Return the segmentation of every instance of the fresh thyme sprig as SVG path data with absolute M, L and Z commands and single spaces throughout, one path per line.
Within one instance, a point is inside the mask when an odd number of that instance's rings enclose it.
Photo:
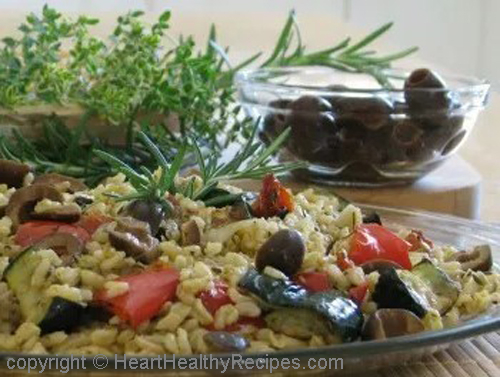
M 193 141 L 191 147 L 195 150 L 197 165 L 200 173 L 202 184 L 199 188 L 195 188 L 194 178 L 182 187 L 175 184 L 175 179 L 181 170 L 187 150 L 190 146 L 186 144 L 179 151 L 173 161 L 169 163 L 160 149 L 146 134 L 141 132 L 139 136 L 147 149 L 154 157 L 160 170 L 159 175 L 144 167 L 135 169 L 123 161 L 104 151 L 98 150 L 94 152 L 97 156 L 111 166 L 114 171 L 124 174 L 136 192 L 116 199 L 121 201 L 143 199 L 164 202 L 166 193 L 174 194 L 180 192 L 185 196 L 194 200 L 204 200 L 217 186 L 219 182 L 247 178 L 260 178 L 269 173 L 280 174 L 305 166 L 303 162 L 278 164 L 272 162 L 272 157 L 288 137 L 289 130 L 284 131 L 273 143 L 266 147 L 254 140 L 257 128 L 255 126 L 252 135 L 243 147 L 229 162 L 219 163 L 214 155 L 206 159 L 197 143 Z

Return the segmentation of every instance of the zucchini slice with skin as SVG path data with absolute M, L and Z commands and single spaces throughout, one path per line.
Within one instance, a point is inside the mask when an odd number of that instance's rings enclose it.
M 50 305 L 50 299 L 46 297 L 43 293 L 42 287 L 33 287 L 31 283 L 32 277 L 36 269 L 43 259 L 41 255 L 37 253 L 35 248 L 28 248 L 16 257 L 8 266 L 4 273 L 4 277 L 8 285 L 19 301 L 21 313 L 25 320 L 37 324 L 43 319 Z
M 411 271 L 390 269 L 382 272 L 375 288 L 373 295 L 373 299 L 377 304 L 379 308 L 397 308 L 409 310 L 421 318 L 431 309 L 437 310 L 441 316 L 446 314 L 452 307 L 458 298 L 459 294 L 459 286 L 442 270 L 436 267 L 429 259 L 425 259 L 413 267 Z
M 290 323 L 290 319 L 285 317 L 301 316 L 306 321 L 319 321 L 315 326 L 310 323 L 302 323 L 303 328 L 295 330 L 302 335 L 317 333 L 324 336 L 331 341 L 339 339 L 344 342 L 349 342 L 358 338 L 363 324 L 363 315 L 357 304 L 335 290 L 311 294 L 303 287 L 288 280 L 276 279 L 259 273 L 254 269 L 250 269 L 240 280 L 239 285 L 255 296 L 261 301 L 263 308 L 277 310 L 269 314 L 266 320 L 269 326 L 278 331 L 283 330 Z M 294 326 L 300 326 L 302 321 L 294 321 Z

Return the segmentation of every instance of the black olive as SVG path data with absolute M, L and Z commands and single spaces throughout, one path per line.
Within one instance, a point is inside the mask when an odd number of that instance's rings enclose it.
M 395 123 L 392 134 L 392 138 L 397 145 L 403 147 L 409 148 L 419 143 L 420 139 L 424 132 L 418 124 L 410 120 L 406 119 Z
M 445 110 L 449 108 L 451 103 L 447 91 L 445 90 L 446 86 L 444 81 L 437 73 L 425 68 L 421 68 L 413 71 L 405 81 L 404 85 L 405 93 L 405 98 L 411 111 L 422 111 Z
M 152 235 L 157 235 L 161 222 L 166 214 L 166 210 L 165 206 L 158 202 L 138 199 L 131 202 L 124 208 L 123 216 L 129 216 L 141 221 L 148 223 L 150 227 Z
M 345 97 L 336 102 L 336 108 L 341 118 L 349 118 L 357 121 L 367 129 L 372 130 L 376 130 L 382 127 L 388 123 L 390 119 L 390 114 L 394 111 L 391 103 L 384 99 L 379 97 Z
M 343 99 L 344 97 L 343 92 L 347 92 L 350 90 L 347 86 L 339 84 L 333 84 L 335 85 L 330 85 L 325 88 L 329 93 L 323 96 L 326 100 L 328 100 L 334 109 L 337 109 L 337 103 Z
M 204 339 L 215 351 L 226 352 L 239 352 L 243 351 L 249 347 L 250 343 L 246 338 L 241 335 L 234 333 L 223 331 L 212 331 L 204 334 Z
M 19 188 L 23 186 L 24 180 L 26 176 L 31 170 L 30 166 L 16 161 L 0 159 L 0 183 L 6 184 L 8 187 L 12 187 Z
M 303 261 L 306 247 L 303 239 L 299 232 L 289 229 L 284 229 L 279 231 L 269 238 L 260 248 L 257 253 L 255 264 L 257 269 L 261 272 L 267 266 L 275 268 L 281 271 L 288 276 L 292 276 L 299 271 Z
M 74 200 L 76 204 L 77 204 L 81 207 L 85 207 L 92 204 L 94 201 L 95 200 L 91 197 L 89 196 L 77 195 L 79 196 L 75 196 Z
M 263 124 L 263 136 L 267 137 L 269 142 L 275 137 L 279 136 L 286 128 L 286 115 L 287 109 L 291 102 L 290 100 L 281 99 L 279 100 L 272 101 L 267 105 L 272 109 L 269 114 L 264 117 Z
M 376 212 L 370 212 L 370 213 L 363 216 L 363 223 L 375 223 L 381 225 L 382 225 L 382 222 L 380 217 L 378 213 Z

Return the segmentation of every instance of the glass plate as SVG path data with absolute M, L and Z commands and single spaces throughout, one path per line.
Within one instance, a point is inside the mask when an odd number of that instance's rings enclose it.
M 438 331 L 430 331 L 415 335 L 400 337 L 379 341 L 358 342 L 312 349 L 301 349 L 262 354 L 244 354 L 242 360 L 252 359 L 255 364 L 257 359 L 263 359 L 262 364 L 280 363 L 285 359 L 291 360 L 288 369 L 279 368 L 273 371 L 273 375 L 313 373 L 343 374 L 359 371 L 367 372 L 385 366 L 414 361 L 448 347 L 452 343 L 500 329 L 500 307 L 495 307 L 488 312 L 454 327 Z M 366 205 L 359 205 L 364 211 L 377 211 L 381 216 L 385 225 L 395 230 L 402 227 L 413 228 L 423 230 L 427 236 L 437 243 L 454 245 L 460 249 L 483 243 L 491 244 L 496 271 L 500 263 L 500 228 L 482 223 L 456 217 L 425 212 Z M 71 374 L 86 376 L 92 375 L 107 376 L 115 376 L 118 372 L 129 372 L 133 375 L 210 375 L 222 372 L 223 366 L 219 362 L 219 370 L 202 369 L 181 369 L 177 363 L 174 369 L 172 362 L 162 363 L 160 368 L 132 370 L 120 363 L 116 366 L 114 357 L 109 357 L 107 368 L 99 369 L 94 366 L 92 356 L 86 356 L 86 370 L 71 368 Z M 53 355 L 31 355 L 16 353 L 0 353 L 0 376 L 17 376 L 27 374 L 27 370 L 11 369 L 7 368 L 7 358 L 14 358 L 10 362 L 11 367 L 18 358 L 36 357 L 43 359 Z M 218 358 L 230 361 L 224 376 L 249 372 L 256 374 L 269 374 L 269 368 L 246 370 L 241 370 L 237 364 L 233 364 L 233 356 L 217 354 Z M 321 369 L 317 367 L 312 370 L 307 366 L 310 358 L 314 359 L 311 365 L 327 366 L 330 358 L 343 358 L 342 370 Z M 187 365 L 194 363 L 200 368 L 200 355 L 183 358 L 177 355 L 176 364 L 181 358 L 186 360 Z M 53 369 L 42 373 L 46 376 L 61 376 L 61 371 Z M 294 359 L 301 364 L 298 369 L 291 368 Z M 151 362 L 151 358 L 142 357 Z M 172 360 L 171 356 L 166 360 Z

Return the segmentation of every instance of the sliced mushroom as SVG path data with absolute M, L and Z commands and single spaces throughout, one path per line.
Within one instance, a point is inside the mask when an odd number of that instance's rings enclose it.
M 368 274 L 375 271 L 380 272 L 387 271 L 385 270 L 389 270 L 392 268 L 397 269 L 401 269 L 402 267 L 398 264 L 395 262 L 388 260 L 379 259 L 377 260 L 372 260 L 364 263 L 360 265 L 362 268 L 365 274 Z
M 200 245 L 202 238 L 202 229 L 199 223 L 194 219 L 192 219 L 181 225 L 182 246 L 196 245 Z
M 394 337 L 415 334 L 425 330 L 423 322 L 413 313 L 404 309 L 379 309 L 368 318 L 363 327 L 362 332 L 362 340 L 379 340 Z
M 261 272 L 266 266 L 270 266 L 279 270 L 288 276 L 293 276 L 301 267 L 304 257 L 306 247 L 303 239 L 300 233 L 291 229 L 284 229 L 279 231 L 269 238 L 260 248 L 257 253 L 255 264 L 257 269 Z
M 76 222 L 80 219 L 81 215 L 81 209 L 76 205 L 65 205 L 57 206 L 48 210 L 41 212 L 37 212 L 33 211 L 30 215 L 30 219 L 45 220 L 49 220 L 70 223 Z
M 465 271 L 470 270 L 475 271 L 479 271 L 488 272 L 492 269 L 493 263 L 492 254 L 490 246 L 485 244 L 474 247 L 472 251 L 465 251 L 455 254 L 453 260 L 457 261 L 461 264 L 461 268 Z
M 216 351 L 223 352 L 239 352 L 243 351 L 249 347 L 250 343 L 246 338 L 241 335 L 234 333 L 223 331 L 212 331 L 204 334 L 204 339 L 208 344 L 212 348 Z
M 68 233 L 54 233 L 44 238 L 40 241 L 33 245 L 34 248 L 42 250 L 43 249 L 52 249 L 62 260 L 64 265 L 70 265 L 82 252 L 84 248 L 84 243 L 80 239 L 73 235 Z
M 13 229 L 16 229 L 18 225 L 30 220 L 35 206 L 37 202 L 45 198 L 54 201 L 61 202 L 63 201 L 63 197 L 61 193 L 51 186 L 39 184 L 40 185 L 32 185 L 18 189 L 11 197 L 6 209 L 6 215 L 11 218 Z
M 61 191 L 73 193 L 86 190 L 89 188 L 80 180 L 72 177 L 66 176 L 56 173 L 49 173 L 38 176 L 34 179 L 33 184 L 42 184 L 52 186 L 56 188 Z
M 26 176 L 31 170 L 31 169 L 28 165 L 15 161 L 0 159 L 0 183 L 5 184 L 9 187 L 19 188 L 23 186 L 24 180 Z
M 115 229 L 109 231 L 109 239 L 112 246 L 116 249 L 124 252 L 129 256 L 143 263 L 150 263 L 158 257 L 158 240 L 151 235 L 149 225 L 146 223 L 129 217 L 118 219 Z

